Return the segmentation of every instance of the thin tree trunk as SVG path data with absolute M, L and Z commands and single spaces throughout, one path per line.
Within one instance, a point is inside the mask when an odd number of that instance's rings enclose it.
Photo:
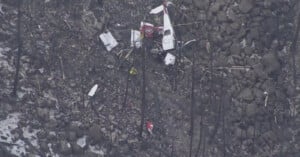
M 12 93 L 13 96 L 16 96 L 17 95 L 17 91 L 19 80 L 20 63 L 20 60 L 22 52 L 22 47 L 21 30 L 21 17 L 22 15 L 21 10 L 22 0 L 19 0 L 18 7 L 18 12 L 17 29 L 17 35 L 18 49 L 17 54 L 16 67 L 16 71 L 14 81 L 14 85 Z
M 191 116 L 190 119 L 190 144 L 189 149 L 190 147 L 189 153 L 189 157 L 193 156 L 192 155 L 193 142 L 194 130 L 194 108 L 195 102 L 194 93 L 195 95 L 194 87 L 195 81 L 194 77 L 195 69 L 195 53 L 193 48 L 192 53 L 193 53 L 192 62 L 192 73 L 191 80 L 192 78 L 191 93 L 191 99 L 190 116 Z
M 297 42 L 299 38 L 300 26 L 300 13 L 298 16 L 296 30 L 294 38 L 292 42 L 291 49 L 290 56 L 292 60 L 292 65 L 293 79 L 294 87 L 298 86 L 297 85 L 297 77 L 296 62 L 295 57 L 297 46 Z
M 149 41 L 146 41 L 145 44 L 144 51 L 143 49 L 142 56 L 142 61 L 143 59 L 142 64 L 142 93 L 141 91 L 142 96 L 141 113 L 141 120 L 139 136 L 142 138 L 143 127 L 144 125 L 145 119 L 145 115 L 146 99 L 146 71 L 145 73 L 146 69 L 146 51 L 148 51 L 148 47 L 147 42 Z

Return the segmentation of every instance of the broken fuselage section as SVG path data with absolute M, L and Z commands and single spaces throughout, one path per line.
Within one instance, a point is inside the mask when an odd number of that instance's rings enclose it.
M 150 11 L 150 14 L 157 14 L 161 12 L 163 12 L 163 32 L 162 43 L 162 47 L 164 51 L 175 49 L 175 34 L 174 29 L 171 22 L 167 7 L 169 3 L 168 2 L 164 2 L 163 4 L 155 8 Z

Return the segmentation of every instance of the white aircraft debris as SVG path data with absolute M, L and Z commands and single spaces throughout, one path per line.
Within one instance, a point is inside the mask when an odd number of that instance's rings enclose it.
M 155 8 L 150 11 L 150 14 L 157 14 L 163 11 L 164 9 L 164 5 L 161 5 Z
M 96 91 L 98 87 L 98 84 L 95 84 L 91 89 L 88 94 L 90 97 L 94 96 Z
M 136 30 L 131 30 L 131 47 L 133 47 L 140 48 L 142 44 L 141 40 L 142 40 L 141 36 L 141 32 Z
M 107 50 L 107 51 L 111 51 L 112 49 L 118 45 L 118 43 L 114 37 L 112 35 L 110 31 L 108 31 L 106 32 L 99 35 L 101 36 L 99 36 Z
M 176 57 L 170 53 L 167 53 L 166 57 L 165 57 L 164 61 L 166 65 L 174 65 L 175 63 Z
M 264 92 L 265 98 L 264 103 L 265 101 L 264 106 L 267 107 L 268 101 L 268 97 L 269 95 L 267 91 Z
M 173 27 L 168 13 L 167 6 L 167 5 L 171 3 L 165 3 L 164 4 L 159 6 L 155 8 L 150 11 L 150 14 L 157 14 L 163 11 L 163 37 L 162 42 L 163 50 L 171 50 L 175 48 L 175 34 L 174 29 Z

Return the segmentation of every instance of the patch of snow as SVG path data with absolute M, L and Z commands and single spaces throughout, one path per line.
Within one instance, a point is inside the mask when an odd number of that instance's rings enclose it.
M 83 137 L 78 139 L 76 143 L 78 144 L 76 145 L 78 145 L 82 148 L 84 148 L 86 145 L 86 140 L 87 136 L 86 135 L 84 136 Z
M 1 139 L 0 137 L 0 142 L 3 142 L 13 144 L 12 146 L 9 146 L 8 150 L 13 154 L 17 156 L 24 156 L 26 153 L 25 146 L 25 142 L 21 140 L 16 140 L 16 136 L 15 138 L 11 131 L 17 128 L 18 126 L 19 119 L 20 115 L 20 113 L 10 113 L 5 120 L 0 121 L 0 133 Z
M 22 127 L 23 133 L 24 138 L 27 138 L 31 143 L 34 147 L 39 148 L 38 139 L 37 141 L 38 137 L 37 139 L 37 134 L 40 130 L 35 129 L 29 130 L 29 127 L 28 126 L 23 128 Z
M 0 121 L 0 137 L 1 135 L 0 142 L 14 143 L 13 142 L 13 134 L 12 136 L 11 131 L 17 128 L 18 127 L 17 123 L 18 125 L 20 113 L 11 113 L 13 114 L 9 114 L 5 120 Z
M 14 143 L 17 144 L 13 146 L 9 151 L 13 154 L 19 156 L 24 156 L 26 154 L 25 145 L 24 141 L 20 140 L 18 140 Z

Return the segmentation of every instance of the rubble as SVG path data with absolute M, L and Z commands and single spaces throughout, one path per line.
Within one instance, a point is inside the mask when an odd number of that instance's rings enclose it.
M 22 1 L 21 32 L 23 51 L 21 58 L 20 75 L 16 99 L 10 95 L 14 84 L 16 52 L 17 12 L 18 1 L 4 0 L 0 2 L 1 25 L 0 34 L 0 121 L 1 147 L 0 156 L 69 156 L 186 156 L 191 151 L 193 156 L 245 156 L 297 156 L 299 126 L 299 82 L 300 56 L 297 52 L 300 46 L 294 37 L 299 13 L 299 5 L 297 0 L 245 0 L 233 1 L 217 0 L 213 1 L 202 0 L 171 1 L 175 4 L 150 10 L 160 5 L 162 1 L 152 0 L 99 1 L 95 0 L 81 1 Z M 149 119 L 155 125 L 152 136 L 147 136 L 147 124 L 143 126 L 142 138 L 140 137 L 142 80 L 145 71 L 146 112 L 145 119 Z M 190 107 L 191 85 L 194 85 L 195 107 L 192 111 Z M 191 111 L 194 113 L 194 126 L 191 127 Z M 126 86 L 128 87 L 127 97 L 123 108 Z M 190 137 L 193 136 L 192 147 L 190 145 Z M 166 38 L 169 29 L 171 35 Z

